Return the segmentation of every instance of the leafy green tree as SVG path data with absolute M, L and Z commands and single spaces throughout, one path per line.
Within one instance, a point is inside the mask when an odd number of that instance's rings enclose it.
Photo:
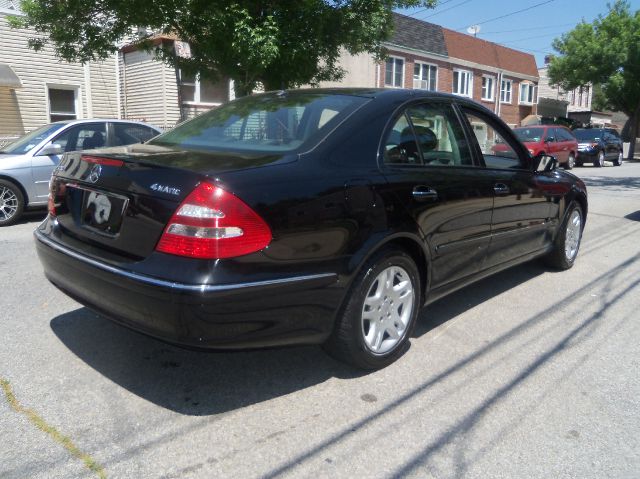
M 633 159 L 635 142 L 640 118 L 640 11 L 631 12 L 628 1 L 618 0 L 610 4 L 607 16 L 601 15 L 591 23 L 582 22 L 574 29 L 553 42 L 553 47 L 561 54 L 552 59 L 549 68 L 549 75 L 551 82 L 569 90 L 588 83 L 600 84 L 602 94 L 598 102 L 616 111 L 623 111 L 630 118 L 627 127 L 631 144 L 629 159 Z
M 51 41 L 61 59 L 84 62 L 106 58 L 117 50 L 116 45 L 133 34 L 138 27 L 173 35 L 190 44 L 192 56 L 188 59 L 178 57 L 169 49 L 155 49 L 158 58 L 191 74 L 196 73 L 212 81 L 228 78 L 234 79 L 237 96 L 249 94 L 260 82 L 268 89 L 287 88 L 341 79 L 345 72 L 338 65 L 341 48 L 353 54 L 368 52 L 380 59 L 384 57 L 382 43 L 392 32 L 392 12 L 394 8 L 433 7 L 437 0 L 99 0 L 23 0 L 22 7 L 25 17 L 13 17 L 12 24 L 16 27 L 31 27 L 41 34 L 29 40 L 30 47 L 38 50 Z

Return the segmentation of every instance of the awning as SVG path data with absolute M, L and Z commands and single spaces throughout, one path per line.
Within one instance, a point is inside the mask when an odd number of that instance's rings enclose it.
M 19 78 L 12 69 L 9 65 L 0 63 L 0 87 L 8 87 L 13 89 L 22 87 L 22 84 Z

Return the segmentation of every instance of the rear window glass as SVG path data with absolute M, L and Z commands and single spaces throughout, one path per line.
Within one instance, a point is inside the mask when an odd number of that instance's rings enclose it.
M 311 147 L 354 111 L 369 99 L 356 96 L 293 92 L 291 93 L 272 93 L 246 97 L 224 105 L 193 119 L 154 139 L 149 143 L 198 150 L 264 152 L 286 152 L 305 147 Z
M 602 130 L 597 130 L 577 129 L 572 131 L 578 140 L 598 140 L 602 138 Z
M 544 128 L 520 128 L 514 130 L 515 135 L 517 136 L 520 141 L 525 142 L 538 142 L 542 139 L 544 132 Z

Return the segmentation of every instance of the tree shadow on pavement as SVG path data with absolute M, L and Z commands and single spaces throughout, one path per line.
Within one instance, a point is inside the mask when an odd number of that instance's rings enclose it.
M 618 190 L 635 190 L 640 188 L 640 178 L 636 177 L 584 177 L 581 178 L 588 187 L 593 187 L 612 188 Z

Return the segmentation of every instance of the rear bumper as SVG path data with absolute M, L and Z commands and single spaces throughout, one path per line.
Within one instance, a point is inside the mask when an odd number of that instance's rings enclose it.
M 35 230 L 36 248 L 46 276 L 55 286 L 85 306 L 118 323 L 151 336 L 180 345 L 201 348 L 228 349 L 322 343 L 330 333 L 341 296 L 335 273 L 301 276 L 265 281 L 221 285 L 201 284 L 185 284 L 139 274 L 112 266 L 76 252 L 50 238 L 40 230 Z

